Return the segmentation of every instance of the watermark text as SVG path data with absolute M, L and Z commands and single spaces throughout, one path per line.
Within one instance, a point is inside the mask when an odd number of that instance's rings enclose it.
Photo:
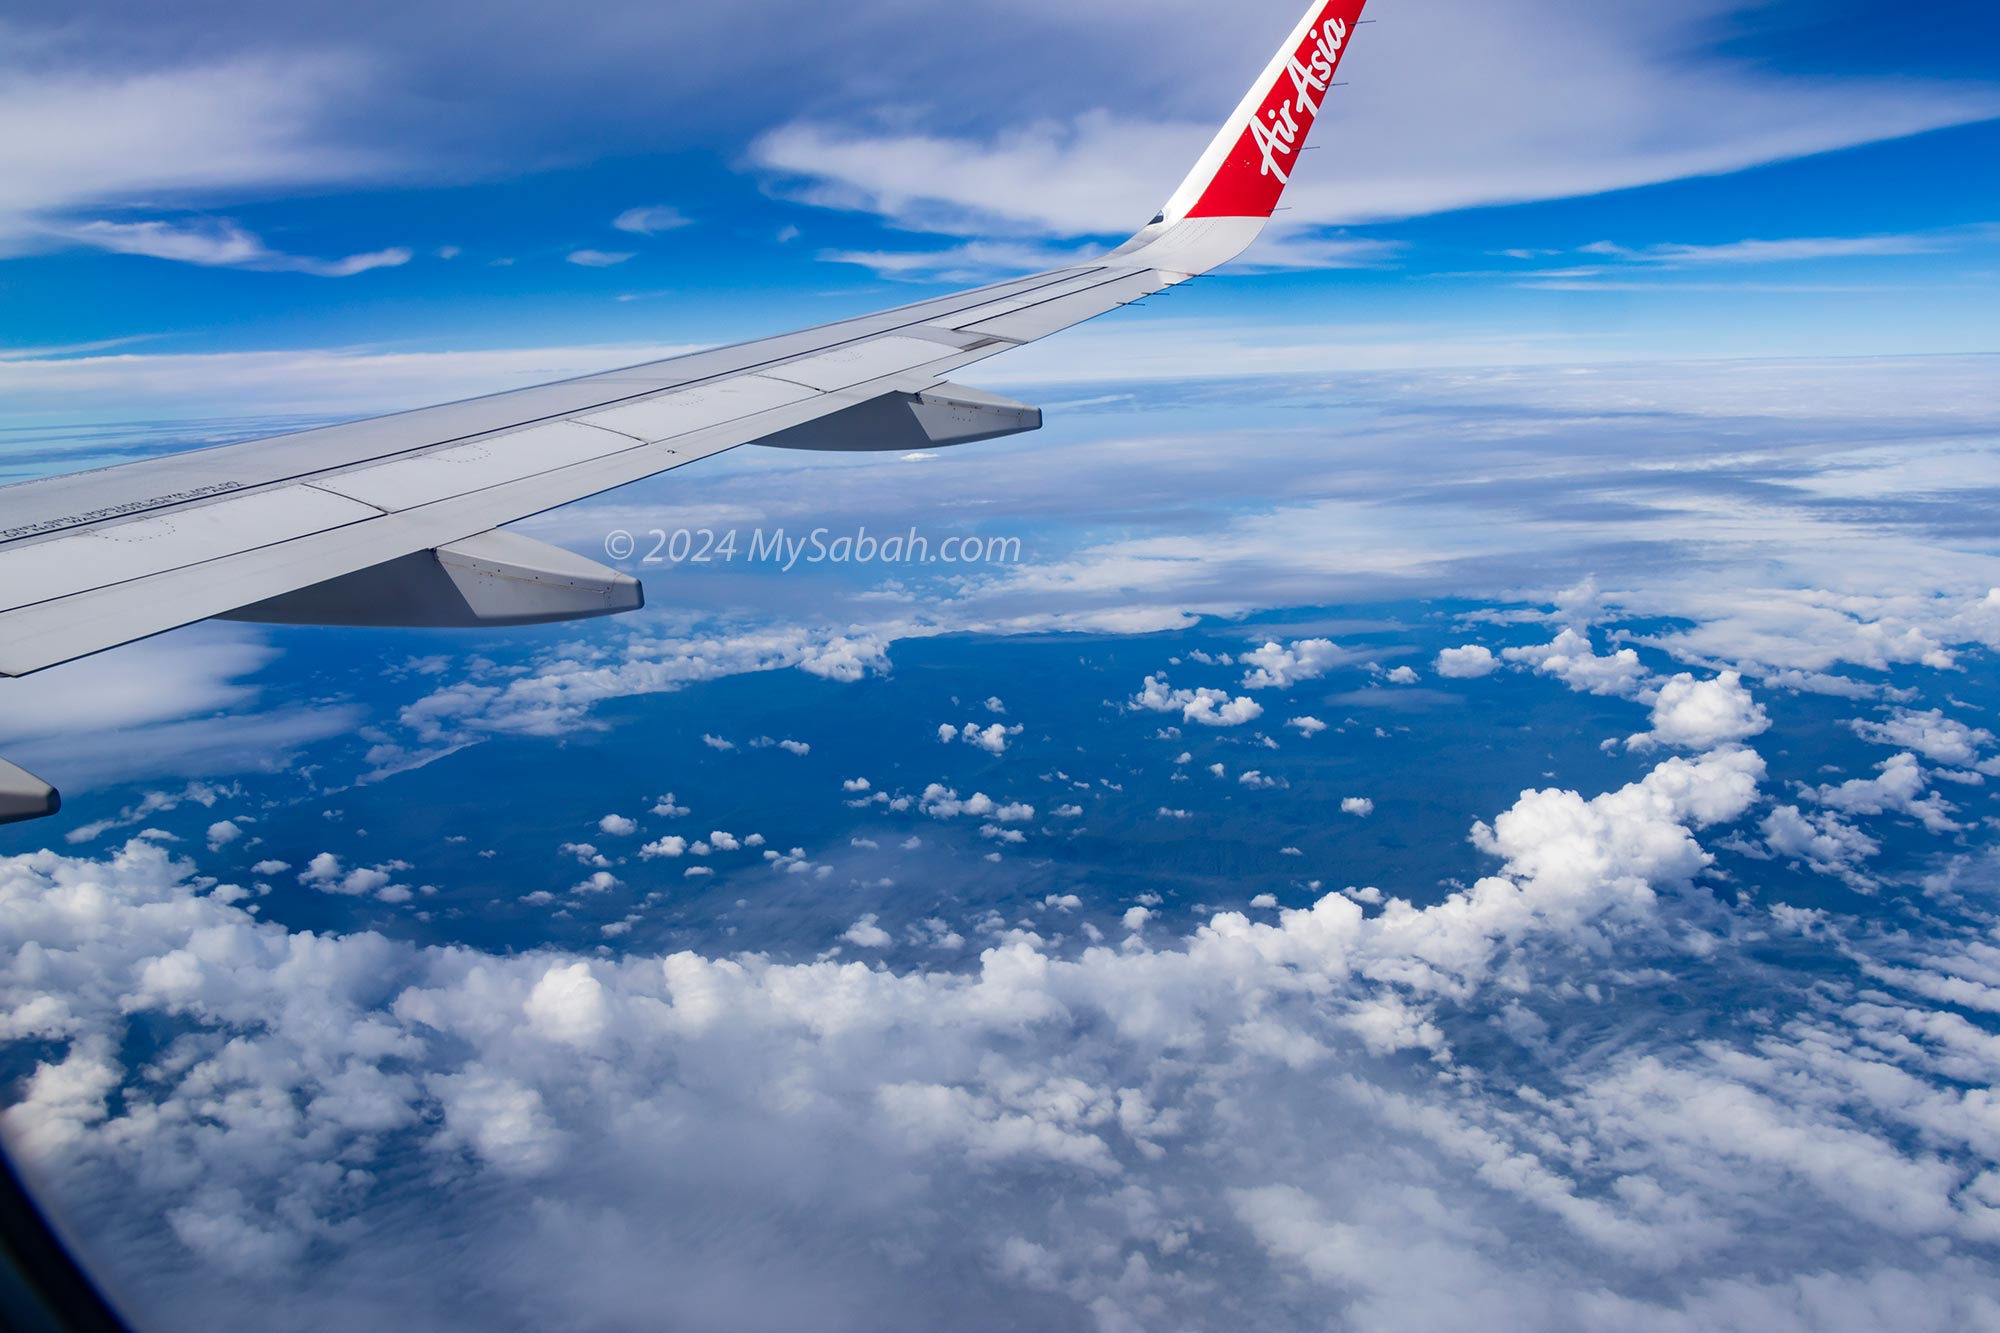
M 1023 556 L 1020 537 L 957 534 L 936 538 L 915 528 L 883 537 L 862 526 L 852 531 L 767 529 L 704 528 L 650 529 L 640 533 L 619 529 L 607 533 L 603 548 L 612 561 L 680 565 L 738 564 L 768 566 L 786 572 L 805 565 L 947 565 L 1018 564 Z

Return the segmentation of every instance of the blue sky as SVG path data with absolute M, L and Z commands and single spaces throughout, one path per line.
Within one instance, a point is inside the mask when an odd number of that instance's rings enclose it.
M 1222 34 L 1200 5 L 1170 7 L 1135 37 L 1118 6 L 961 11 L 948 32 L 919 31 L 920 6 L 861 6 L 847 22 L 799 11 L 735 28 L 719 17 L 607 8 L 589 36 L 544 53 L 546 18 L 503 10 L 468 34 L 443 16 L 378 29 L 327 7 L 225 23 L 103 7 L 61 23 L 26 6 L 11 21 L 17 91 L 0 105 L 9 185 L 0 198 L 0 292 L 14 423 L 291 409 L 339 416 L 426 401 L 421 386 L 374 374 L 370 356 L 457 353 L 442 396 L 533 379 L 535 368 L 466 354 L 542 348 L 555 371 L 615 363 L 623 349 L 697 345 L 783 330 L 1044 264 L 1119 239 L 1164 197 L 1290 15 L 1280 1 L 1247 6 Z M 1647 14 L 1526 0 L 1519 6 L 1378 7 L 1318 151 L 1257 262 L 1290 266 L 1282 283 L 1234 275 L 1179 293 L 1156 313 L 1267 329 L 1334 324 L 1385 331 L 1401 363 L 1706 356 L 1853 355 L 1994 350 L 2000 184 L 1978 165 L 2000 153 L 2000 91 L 1963 52 L 1989 49 L 2000 20 L 1969 4 L 1886 29 L 1854 5 L 1712 3 Z M 225 360 L 106 365 L 99 358 L 342 351 L 350 377 L 292 388 Z M 623 18 L 662 45 L 635 51 L 609 37 Z M 818 56 L 774 78 L 773 65 L 810 40 Z M 702 63 L 660 66 L 657 50 L 699 50 Z

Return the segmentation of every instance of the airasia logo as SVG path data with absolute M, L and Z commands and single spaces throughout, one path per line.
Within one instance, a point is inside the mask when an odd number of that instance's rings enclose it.
M 1319 111 L 1319 99 L 1329 88 L 1349 31 L 1345 20 L 1338 17 L 1328 19 L 1310 41 L 1289 59 L 1288 72 L 1291 82 L 1291 94 L 1264 109 L 1261 117 L 1253 117 L 1248 129 L 1262 157 L 1262 174 L 1275 177 L 1281 185 L 1289 182 L 1287 163 L 1294 159 L 1301 140 Z
M 1186 216 L 1192 218 L 1239 217 L 1270 217 L 1295 168 L 1308 135 L 1321 111 L 1347 47 L 1352 40 L 1367 0 L 1324 0 L 1299 30 L 1299 39 L 1268 68 L 1270 84 L 1262 90 L 1261 103 L 1240 128 L 1232 125 L 1236 137 Z

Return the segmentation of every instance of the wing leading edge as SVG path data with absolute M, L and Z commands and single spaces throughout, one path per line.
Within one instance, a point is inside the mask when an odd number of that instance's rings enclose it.
M 0 676 L 20 676 L 213 616 L 312 623 L 423 624 L 523 623 L 628 610 L 642 600 L 632 579 L 495 528 L 747 443 L 835 450 L 959 443 L 1038 428 L 1037 410 L 948 383 L 958 369 L 1117 309 L 1229 262 L 1254 240 L 1276 208 L 1366 1 L 1317 0 L 1157 218 L 1102 260 L 990 285 L 810 330 L 455 404 L 0 488 Z M 0 766 L 21 799 L 0 799 L 0 822 L 49 812 L 28 775 Z

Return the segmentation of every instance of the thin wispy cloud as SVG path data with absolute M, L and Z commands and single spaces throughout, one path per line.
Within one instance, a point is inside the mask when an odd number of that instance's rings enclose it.
M 640 235 L 651 236 L 693 225 L 693 220 L 674 207 L 666 205 L 651 205 L 627 209 L 615 218 L 612 225 L 617 230 Z
M 1022 242 L 994 242 L 974 241 L 939 249 L 901 250 L 825 250 L 819 256 L 824 262 L 863 267 L 884 278 L 905 281 L 982 282 L 997 276 L 1056 268 L 1096 257 L 1098 247 L 1069 248 Z
M 1776 281 L 1741 278 L 1685 280 L 1665 275 L 1708 270 L 1735 271 L 1796 266 L 1852 264 L 1857 261 L 1924 258 L 1971 252 L 2000 240 L 2000 227 L 1989 224 L 1902 233 L 1744 239 L 1726 242 L 1631 245 L 1609 240 L 1593 242 L 1570 251 L 1517 249 L 1496 252 L 1498 257 L 1545 265 L 1531 268 L 1501 268 L 1432 274 L 1443 279 L 1500 278 L 1524 289 L 1558 291 L 1754 291 L 1774 293 L 1830 293 L 1891 289 L 1881 283 Z
M 403 266 L 413 258 L 413 251 L 402 246 L 330 260 L 275 251 L 256 235 L 227 220 L 205 221 L 183 226 L 159 220 L 125 223 L 99 220 L 58 229 L 57 233 L 76 243 L 119 254 L 142 256 L 209 267 L 228 267 L 270 272 L 294 272 L 323 277 L 347 277 L 377 269 Z
M 395 171 L 402 155 L 380 146 L 358 142 L 335 128 L 336 111 L 367 86 L 366 72 L 359 62 L 318 54 L 243 57 L 206 64 L 174 64 L 151 69 L 113 71 L 80 64 L 9 68 L 0 56 L 0 256 L 66 243 L 66 228 L 82 212 L 164 197 L 227 199 L 281 185 L 325 184 L 377 178 Z
M 1940 232 L 1842 237 L 1814 237 L 1764 240 L 1748 239 L 1723 244 L 1660 244 L 1636 249 L 1606 241 L 1583 246 L 1582 253 L 1635 262 L 1677 267 L 1774 264 L 1875 257 L 1893 257 L 1935 254 L 1954 248 L 1954 238 Z

